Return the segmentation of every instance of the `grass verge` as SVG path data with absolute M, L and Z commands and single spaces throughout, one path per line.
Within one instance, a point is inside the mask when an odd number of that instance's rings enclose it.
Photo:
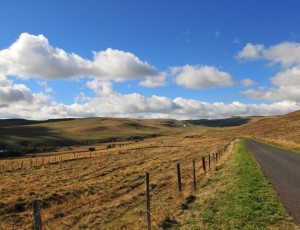
M 232 155 L 225 164 L 208 183 L 204 185 L 201 191 L 197 194 L 197 198 L 181 216 L 180 224 L 174 228 L 178 229 L 300 229 L 293 223 L 291 218 L 279 200 L 276 193 L 265 178 L 261 170 L 256 162 L 245 146 L 243 141 L 239 141 Z

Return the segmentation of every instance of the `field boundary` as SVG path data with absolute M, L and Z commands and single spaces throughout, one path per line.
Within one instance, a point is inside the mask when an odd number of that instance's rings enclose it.
M 177 163 L 175 167 L 156 174 L 151 173 L 151 171 L 145 172 L 145 176 L 139 180 L 138 186 L 132 185 L 137 187 L 130 192 L 134 194 L 134 190 L 140 191 L 143 184 L 145 184 L 145 189 L 143 193 L 145 197 L 145 209 L 139 211 L 148 219 L 143 219 L 147 223 L 148 229 L 154 228 L 157 229 L 164 229 L 168 223 L 172 215 L 176 215 L 177 212 L 184 208 L 187 202 L 191 202 L 191 199 L 194 199 L 194 193 L 201 188 L 201 184 L 222 164 L 227 153 L 232 149 L 235 142 L 231 142 L 215 153 L 203 156 L 199 159 L 187 160 Z M 164 203 L 157 206 L 151 206 L 151 200 L 163 193 L 165 189 L 163 189 L 156 193 L 156 188 L 161 185 L 150 183 L 154 180 L 159 180 L 161 174 L 174 173 L 173 175 L 176 179 L 170 184 L 161 186 L 166 189 L 168 187 L 172 187 L 173 191 L 171 203 L 176 208 L 167 214 L 163 219 L 156 213 L 158 212 L 166 207 Z M 33 223 L 34 229 L 41 229 L 42 225 L 46 225 L 51 222 L 59 218 L 64 217 L 76 210 L 86 206 L 93 205 L 104 200 L 110 196 L 109 194 L 98 199 L 87 202 L 60 213 L 54 214 L 53 217 L 42 220 L 42 209 L 43 201 L 39 199 L 36 199 L 32 201 L 33 207 Z M 181 173 L 189 173 L 190 175 L 188 180 L 182 182 Z M 182 171 L 182 167 L 192 166 L 190 172 Z M 104 228 L 110 228 L 110 226 L 98 226 Z M 85 157 L 92 157 L 92 152 L 91 155 Z

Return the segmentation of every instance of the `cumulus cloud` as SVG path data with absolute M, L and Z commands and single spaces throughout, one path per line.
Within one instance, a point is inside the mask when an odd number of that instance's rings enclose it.
M 109 47 L 107 50 L 99 52 L 94 52 L 93 72 L 93 76 L 98 77 L 108 77 L 110 80 L 112 76 L 114 78 L 112 79 L 121 81 L 125 79 L 128 80 L 133 79 L 137 79 L 141 78 L 145 76 L 157 75 L 158 73 L 155 68 L 150 65 L 146 62 L 140 61 L 136 56 L 131 53 L 118 50 L 114 50 Z
M 167 75 L 165 72 L 163 72 L 155 76 L 147 76 L 145 80 L 140 82 L 139 85 L 146 87 L 150 87 L 151 88 L 164 86 L 167 83 L 165 83 Z
M 113 85 L 112 82 L 107 81 L 103 81 L 95 79 L 90 81 L 89 81 L 86 83 L 87 87 L 93 90 L 96 94 L 104 96 L 110 95 L 115 93 L 113 89 Z
M 237 53 L 236 57 L 239 59 L 245 59 L 252 60 L 263 59 L 276 63 L 280 64 L 282 67 L 287 68 L 291 66 L 296 64 L 300 64 L 300 45 L 299 43 L 291 42 L 283 42 L 276 45 L 266 48 L 264 45 L 260 44 L 255 45 L 251 43 L 246 44 L 246 45 L 242 50 Z
M 203 89 L 217 87 L 221 87 L 232 86 L 233 84 L 232 78 L 231 77 L 229 73 L 223 72 L 212 66 L 196 66 L 186 65 L 182 67 L 175 67 L 171 68 L 172 73 L 175 75 L 176 79 L 176 83 L 183 86 L 187 88 L 198 89 Z
M 239 51 L 236 57 L 239 59 L 248 59 L 253 60 L 257 59 L 262 58 L 265 47 L 261 44 L 253 45 L 252 43 L 248 43 L 241 51 Z
M 43 94 L 35 94 L 31 93 L 31 98 L 30 102 L 20 100 L 16 100 L 11 104 L 9 99 L 3 100 L 4 97 L 0 94 L 1 99 L 0 104 L 0 118 L 6 118 L 19 117 L 31 119 L 63 118 L 70 117 L 120 117 L 143 118 L 165 118 L 186 119 L 209 118 L 221 118 L 233 116 L 266 115 L 271 115 L 282 114 L 293 111 L 300 108 L 300 103 L 287 100 L 270 104 L 246 104 L 239 102 L 234 102 L 227 104 L 221 102 L 211 103 L 179 97 L 174 99 L 154 95 L 150 97 L 146 97 L 136 93 L 123 95 L 118 93 L 106 95 L 100 95 L 93 98 L 89 97 L 82 93 L 76 97 L 76 102 L 68 105 L 60 103 L 50 102 L 48 98 Z M 13 83 L 7 85 L 13 86 Z
M 45 94 L 41 93 L 33 93 L 28 87 L 23 84 L 14 84 L 13 81 L 8 80 L 6 77 L 0 76 L 0 118 L 7 118 L 24 117 L 22 116 L 33 118 L 44 116 L 44 114 L 40 113 L 40 109 L 46 106 L 50 106 L 49 98 Z
M 268 88 L 264 87 L 260 87 L 257 89 L 249 89 L 245 91 L 241 92 L 243 94 L 257 100 L 276 101 L 289 100 L 293 101 L 300 102 L 300 79 L 299 81 L 300 75 L 297 73 L 300 73 L 298 69 L 295 66 L 295 68 L 283 72 L 276 75 L 275 77 L 271 78 L 271 81 L 274 86 Z
M 264 51 L 264 58 L 273 62 L 281 64 L 284 68 L 287 68 L 291 66 L 296 64 L 299 65 L 300 63 L 300 44 L 298 43 L 288 42 L 284 42 L 270 47 Z
M 14 102 L 19 102 L 30 103 L 33 101 L 34 97 L 30 89 L 24 85 L 22 84 L 13 84 L 13 82 L 8 80 L 6 77 L 0 77 L 0 104 L 3 105 L 7 104 L 7 105 Z
M 50 87 L 48 85 L 47 81 L 38 81 L 38 84 L 43 87 L 45 92 L 48 93 L 52 93 L 53 91 L 54 90 Z
M 283 42 L 266 48 L 261 45 L 253 45 L 250 43 L 245 46 L 243 50 L 239 52 L 237 56 L 240 58 L 247 58 L 247 56 L 244 51 L 248 49 L 256 49 L 253 47 L 259 47 L 259 52 L 256 53 L 259 55 L 254 55 L 250 58 L 250 54 L 247 59 L 259 59 L 258 58 L 266 60 L 273 64 L 275 63 L 280 65 L 283 69 L 273 77 L 269 79 L 273 85 L 273 86 L 267 89 L 250 89 L 241 93 L 255 99 L 260 100 L 276 101 L 289 100 L 299 102 L 300 100 L 300 44 L 292 42 Z
M 25 78 L 36 77 L 34 78 L 55 79 L 69 78 L 79 76 L 87 76 L 101 79 L 119 81 L 133 79 L 137 79 L 158 74 L 157 70 L 146 62 L 143 62 L 132 53 L 116 50 L 109 48 L 106 51 L 94 52 L 94 60 L 89 60 L 85 59 L 74 53 L 68 53 L 59 48 L 56 48 L 50 45 L 48 39 L 42 35 L 37 36 L 26 33 L 22 33 L 17 40 L 11 46 L 6 49 L 0 50 L 0 74 L 8 75 L 12 75 Z
M 255 83 L 253 80 L 252 80 L 248 78 L 241 80 L 240 85 L 244 87 L 248 87 L 256 84 Z

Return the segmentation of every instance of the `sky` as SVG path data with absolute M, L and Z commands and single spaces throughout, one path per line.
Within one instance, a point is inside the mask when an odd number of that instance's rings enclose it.
M 227 0 L 163 0 L 130 0 L 126 1 L 118 0 L 25 0 L 0 0 L 0 118 L 47 119 L 77 117 L 117 117 L 140 118 L 209 119 L 239 116 L 281 115 L 300 109 L 300 2 L 296 0 Z

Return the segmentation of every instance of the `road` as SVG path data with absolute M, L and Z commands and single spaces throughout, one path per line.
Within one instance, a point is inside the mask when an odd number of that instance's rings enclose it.
M 260 165 L 265 175 L 268 179 L 277 192 L 280 198 L 290 214 L 293 218 L 296 224 L 300 225 L 300 154 L 293 153 L 288 151 L 277 148 L 252 140 L 245 140 L 245 143 L 250 151 L 254 156 Z

